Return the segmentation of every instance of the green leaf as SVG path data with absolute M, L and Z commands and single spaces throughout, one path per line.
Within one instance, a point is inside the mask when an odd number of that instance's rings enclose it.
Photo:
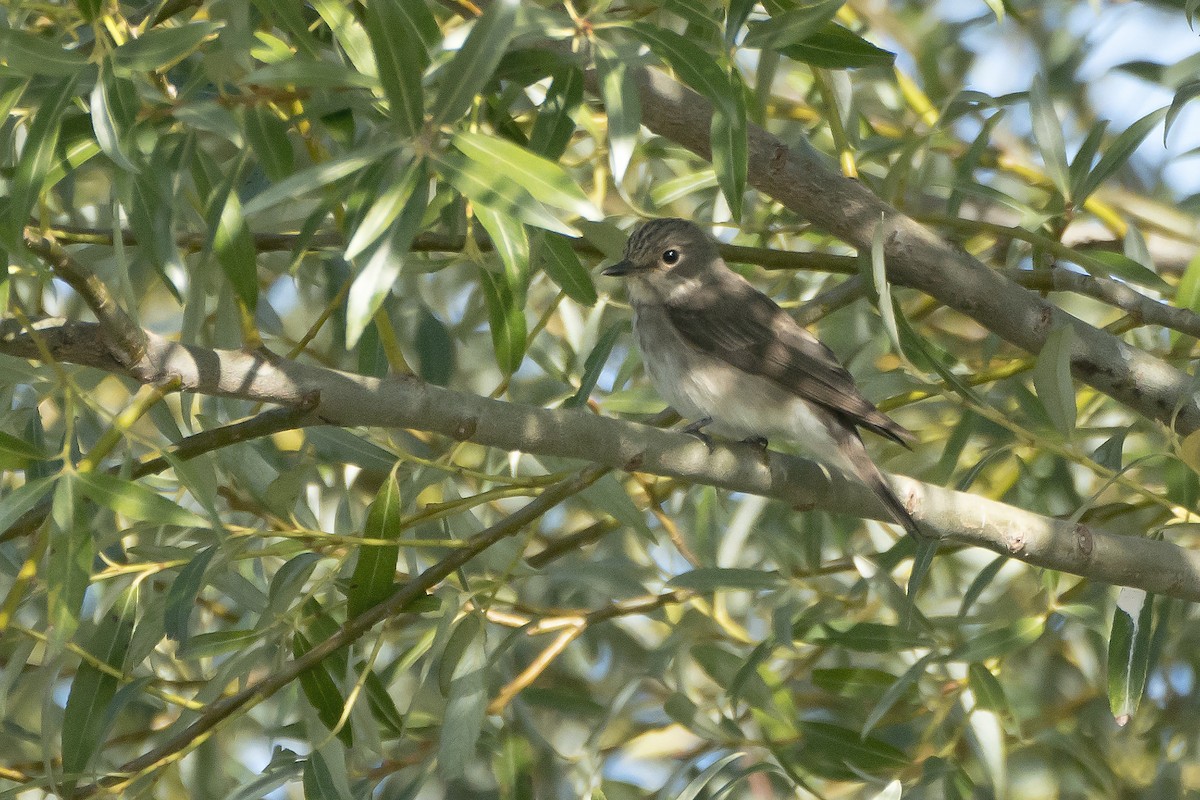
M 1049 176 L 1064 197 L 1069 197 L 1070 188 L 1065 145 L 1061 123 L 1054 108 L 1053 102 L 1048 85 L 1045 79 L 1039 76 L 1034 82 L 1029 94 L 1030 110 L 1035 140 Z
M 198 49 L 205 40 L 215 35 L 225 23 L 210 21 L 197 21 L 174 27 L 154 27 L 137 39 L 131 39 L 112 52 L 113 65 L 123 71 L 158 71 L 178 63 Z
M 188 660 L 213 657 L 237 651 L 245 651 L 268 634 L 260 629 L 234 629 L 201 634 L 189 637 L 186 642 L 181 642 L 176 651 L 176 658 Z
M 968 670 L 968 683 L 975 696 L 977 707 L 1000 713 L 1008 711 L 1010 707 L 1002 686 L 994 674 L 983 664 L 977 662 L 969 665 Z
M 486 683 L 486 656 L 483 625 L 478 614 L 472 613 L 466 615 L 460 620 L 447 644 L 439 670 L 439 683 L 447 699 L 438 745 L 438 766 L 443 777 L 449 780 L 463 776 L 467 765 L 475 761 L 476 744 L 481 734 L 488 697 Z
M 120 168 L 130 172 L 137 172 L 138 168 L 133 162 L 128 138 L 136 120 L 139 104 L 136 88 L 131 81 L 117 76 L 102 64 L 99 75 L 90 97 L 91 120 L 97 142 L 106 155 Z
M 571 298 L 582 305 L 591 306 L 595 304 L 598 298 L 594 283 L 591 276 L 581 263 L 569 239 L 554 233 L 546 232 L 542 239 L 542 255 L 541 266 L 549 277 Z
M 1181 85 L 1177 88 L 1165 117 L 1163 140 L 1165 148 L 1170 129 L 1185 105 L 1200 94 L 1200 80 L 1192 80 Z
M 79 51 L 66 49 L 62 43 L 38 36 L 16 28 L 0 27 L 0 48 L 9 69 L 26 76 L 44 76 L 56 78 L 76 77 L 87 64 L 87 57 Z
M 1072 194 L 1075 204 L 1081 204 L 1086 198 L 1080 191 L 1081 184 L 1092 170 L 1096 154 L 1098 152 L 1109 124 L 1108 120 L 1101 120 L 1092 126 L 1084 140 L 1080 145 L 1069 167 L 1069 177 Z
M 710 764 L 688 783 L 680 793 L 673 796 L 675 800 L 695 800 L 726 766 L 744 756 L 744 752 L 735 751 L 726 755 Z M 713 791 L 712 796 L 719 796 L 721 792 Z M 729 788 L 727 784 L 721 788 Z
M 235 292 L 250 313 L 257 307 L 258 294 L 257 251 L 234 185 L 241 173 L 241 161 L 237 166 L 229 169 L 227 177 L 214 193 L 207 216 L 212 232 L 212 250 Z M 215 225 L 211 224 L 215 217 Z
M 569 235 L 578 235 L 578 231 L 561 221 L 523 187 L 501 171 L 483 161 L 474 160 L 455 150 L 449 150 L 432 156 L 441 175 L 463 195 L 477 205 L 489 207 L 498 213 L 517 218 L 533 226 Z
M 803 42 L 785 48 L 779 51 L 793 60 L 826 69 L 846 69 L 876 66 L 889 67 L 895 62 L 895 53 L 879 48 L 841 25 L 831 21 Z
M 59 478 L 54 475 L 27 481 L 24 485 L 6 492 L 0 499 L 0 533 L 6 531 L 25 514 L 38 505 L 50 490 L 54 489 Z
M 402 136 L 411 137 L 422 129 L 424 120 L 422 77 L 429 63 L 428 54 L 416 28 L 433 22 L 424 3 L 411 0 L 374 0 L 366 5 L 365 26 L 375 57 L 379 78 L 390 106 L 391 118 Z
M 878 738 L 865 736 L 854 730 L 829 723 L 805 720 L 801 724 L 801 743 L 795 750 L 795 761 L 815 774 L 832 780 L 861 781 L 863 774 L 891 775 L 910 766 L 912 758 L 904 752 Z
M 72 638 L 79 624 L 85 593 L 89 585 L 95 549 L 90 521 L 87 514 L 87 505 L 81 497 L 78 477 L 71 473 L 64 473 L 55 488 L 51 512 L 50 546 L 47 575 L 47 605 L 50 624 L 50 651 L 56 653 Z
M 314 60 L 300 56 L 296 56 L 287 60 L 267 65 L 256 70 L 243 78 L 242 84 L 271 87 L 285 87 L 294 86 L 309 89 L 365 89 L 376 92 L 382 89 L 378 79 L 374 76 L 364 74 L 346 65 Z
M 1114 140 L 1105 151 L 1096 165 L 1082 181 L 1073 199 L 1075 203 L 1080 204 L 1125 164 L 1151 131 L 1168 113 L 1166 108 L 1153 111 L 1133 123 Z
M 1162 292 L 1171 292 L 1171 286 L 1157 274 L 1150 269 L 1125 255 L 1106 250 L 1093 249 L 1075 251 L 1080 258 L 1075 262 L 1097 277 L 1113 277 Z
M 771 19 L 751 24 L 742 46 L 749 48 L 780 48 L 805 41 L 831 21 L 838 11 L 844 4 L 844 0 L 825 0 L 821 2 L 801 5 L 772 15 Z
M 377 673 L 373 671 L 367 671 L 364 686 L 369 709 L 373 717 L 385 727 L 387 731 L 397 736 L 404 734 L 404 718 L 389 694 L 385 685 Z M 356 670 L 360 672 L 367 669 L 367 662 L 361 662 L 356 665 Z
M 1068 437 L 1074 429 L 1077 415 L 1076 399 L 1071 373 L 1071 353 L 1075 339 L 1074 329 L 1068 324 L 1063 324 L 1051 332 L 1037 357 L 1037 363 L 1032 374 L 1035 389 L 1055 427 Z
M 31 124 L 7 191 L 8 201 L 0 210 L 3 220 L 0 224 L 0 240 L 15 248 L 21 240 L 22 231 L 42 191 L 47 174 L 55 158 L 55 152 L 60 133 L 60 124 L 63 114 L 73 98 L 77 75 L 72 73 L 42 94 Z
M 348 348 L 355 346 L 366 327 L 380 308 L 397 280 L 428 205 L 428 184 L 424 163 L 416 162 L 408 165 L 397 183 L 380 197 L 368 211 L 355 234 L 356 239 L 363 232 L 365 238 L 370 235 L 371 227 L 394 210 L 393 202 L 404 196 L 404 205 L 392 222 L 384 239 L 372 253 L 353 281 L 347 298 L 346 317 L 347 326 L 346 339 Z
M 260 193 L 245 204 L 242 210 L 247 216 L 262 212 L 282 203 L 292 203 L 315 191 L 373 165 L 399 148 L 403 142 L 392 139 L 361 147 L 349 154 L 302 169 Z
M 427 382 L 441 386 L 446 386 L 454 372 L 456 357 L 454 343 L 445 324 L 426 308 L 422 307 L 420 320 L 415 337 L 419 365 L 418 374 Z
M 524 357 L 527 336 L 525 315 L 523 309 L 518 303 L 507 283 L 502 277 L 481 269 L 479 274 L 489 318 L 491 335 L 498 366 L 505 375 L 512 375 L 520 366 Z
M 66 795 L 70 796 L 76 783 L 85 771 L 93 755 L 101 748 L 107 735 L 106 712 L 117 691 L 118 678 L 100 670 L 89 662 L 82 660 L 72 681 L 64 712 L 61 737 L 62 765 Z M 119 671 L 123 671 L 125 658 L 132 640 L 136 610 L 136 588 L 130 588 L 123 591 L 112 608 L 107 612 L 84 648 L 97 660 Z
M 282 181 L 294 171 L 294 157 L 293 148 L 288 136 L 288 125 L 261 105 L 242 107 L 239 112 L 239 120 L 246 138 L 263 170 L 272 181 Z
M 1119 725 L 1125 725 L 1136 711 L 1144 692 L 1150 657 L 1154 597 L 1143 590 L 1123 586 L 1119 591 L 1110 634 L 1107 663 L 1108 677 L 1108 695 L 1111 711 Z
M 397 562 L 399 554 L 399 545 L 364 545 L 360 546 L 348 593 L 348 616 L 353 618 L 387 599 L 393 591 Z M 367 539 L 397 540 L 403 532 L 401 524 L 401 507 L 402 501 L 399 480 L 394 468 L 379 490 L 369 509 L 363 536 Z
M 562 408 L 581 407 L 586 404 L 599 379 L 614 346 L 626 328 L 623 324 L 618 323 L 609 326 L 600 336 L 585 362 L 583 374 L 581 375 L 579 388 L 574 395 L 563 402 Z
M 617 56 L 600 42 L 599 53 L 596 59 L 596 65 L 601 77 L 600 93 L 603 100 L 608 124 L 607 129 L 609 160 L 615 183 L 619 185 L 623 180 L 633 154 L 641 122 L 640 94 L 634 73 L 625 60 Z
M 333 658 L 328 658 L 300 672 L 299 677 L 303 693 L 316 712 L 319 719 L 331 732 L 339 723 L 345 707 L 345 700 L 342 696 L 337 684 L 326 667 L 326 662 L 334 662 Z M 292 645 L 293 657 L 297 659 L 313 648 L 312 643 L 299 631 L 294 631 Z M 351 722 L 348 718 L 337 733 L 338 738 L 348 747 L 353 747 L 353 735 Z
M 499 213 L 485 206 L 479 206 L 474 209 L 475 216 L 487 232 L 500 258 L 504 268 L 504 278 L 517 304 L 523 306 L 525 301 L 529 280 L 530 247 L 525 227 L 519 220 Z
M 989 659 L 1002 657 L 1024 648 L 1038 639 L 1045 627 L 1045 621 L 1037 617 L 1026 617 L 1010 623 L 984 631 L 973 636 L 951 653 L 953 660 L 968 662 L 985 661 Z
M 175 502 L 137 483 L 116 476 L 98 472 L 79 473 L 79 479 L 85 494 L 94 502 L 130 519 L 164 525 L 174 525 L 184 527 L 208 527 L 207 521 L 195 514 L 182 508 Z
M 827 691 L 843 696 L 859 698 L 879 697 L 898 680 L 896 676 L 884 670 L 861 667 L 839 667 L 812 670 L 811 679 L 815 685 Z
M 205 573 L 217 549 L 215 545 L 206 548 L 198 553 L 180 570 L 171 584 L 164 603 L 164 631 L 168 639 L 178 641 L 181 646 L 187 643 L 190 634 L 189 623 L 199 593 L 203 587 Z
M 861 735 L 866 736 L 902 698 L 909 694 L 920 678 L 924 676 L 931 661 L 939 655 L 935 652 L 929 652 L 913 664 L 890 686 L 885 691 L 864 719 Z
M 420 190 L 420 195 L 427 202 L 427 188 L 421 185 L 428 181 L 423 160 L 419 158 L 413 158 L 405 161 L 396 175 L 386 181 L 387 188 L 376 197 L 354 230 L 343 257 L 352 260 L 368 249 L 387 230 Z M 421 210 L 423 215 L 424 205 Z
M 826 641 L 833 645 L 855 651 L 866 652 L 893 653 L 897 651 L 929 646 L 930 643 L 916 632 L 907 628 L 879 623 L 861 622 L 842 630 L 826 625 L 814 630 L 805 638 L 809 641 Z
M 786 584 L 778 572 L 741 568 L 701 567 L 676 576 L 667 582 L 668 587 L 684 589 L 700 592 L 712 592 L 720 590 L 744 590 L 748 591 L 773 590 L 783 588 Z
M 748 172 L 748 156 L 745 93 L 740 75 L 736 67 L 732 67 L 729 74 L 731 86 L 729 95 L 733 102 L 714 105 L 710 134 L 712 146 L 712 161 L 723 194 L 729 206 L 732 219 L 736 222 L 741 219 L 743 196 L 745 191 Z
M 433 104 L 433 123 L 437 126 L 456 121 L 468 111 L 475 97 L 489 82 L 516 31 L 516 19 L 520 4 L 517 0 L 497 0 L 488 4 L 485 13 L 477 19 L 461 49 L 439 74 L 440 89 Z
M 0 431 L 0 467 L 11 469 L 23 469 L 32 461 L 48 460 L 49 456 L 38 448 L 10 434 Z
M 538 201 L 575 214 L 588 220 L 599 221 L 604 216 L 587 197 L 577 184 L 561 166 L 507 140 L 474 132 L 464 131 L 456 134 L 452 140 L 453 145 L 470 159 L 493 173 L 500 173 L 512 179 Z
M 582 101 L 584 84 L 583 72 L 577 66 L 567 64 L 558 69 L 539 111 L 530 135 L 529 149 L 551 160 L 556 160 L 561 157 L 576 129 L 576 125 L 572 115 Z
M 629 24 L 628 29 L 649 47 L 655 55 L 667 62 L 684 82 L 713 102 L 715 111 L 722 107 L 727 111 L 735 109 L 737 102 L 733 95 L 733 91 L 726 73 L 707 52 L 693 41 L 677 33 L 642 22 Z

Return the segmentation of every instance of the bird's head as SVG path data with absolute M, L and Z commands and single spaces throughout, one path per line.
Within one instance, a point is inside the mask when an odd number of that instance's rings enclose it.
M 650 220 L 633 232 L 626 245 L 623 260 L 605 269 L 602 275 L 628 277 L 632 282 L 631 290 L 637 294 L 649 291 L 661 298 L 688 285 L 702 284 L 707 276 L 719 269 L 723 264 L 715 241 L 693 222 L 677 218 Z

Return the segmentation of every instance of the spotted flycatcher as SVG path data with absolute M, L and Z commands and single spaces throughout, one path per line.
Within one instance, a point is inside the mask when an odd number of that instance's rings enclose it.
M 681 219 L 658 219 L 644 224 L 629 237 L 622 261 L 604 270 L 603 275 L 627 277 L 636 335 L 648 375 L 661 396 L 692 423 L 684 429 L 709 441 L 702 428 L 764 444 L 775 437 L 798 444 L 820 461 L 856 476 L 868 486 L 906 531 L 917 533 L 917 525 L 868 454 L 857 430 L 862 427 L 906 447 L 916 436 L 886 416 L 865 398 L 833 353 L 768 297 L 726 266 L 713 239 L 694 223 Z

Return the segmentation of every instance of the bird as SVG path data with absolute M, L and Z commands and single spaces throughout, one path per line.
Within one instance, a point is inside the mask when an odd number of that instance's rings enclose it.
M 727 266 L 714 239 L 691 220 L 664 217 L 643 223 L 629 236 L 622 260 L 602 271 L 602 275 L 625 278 L 633 314 L 633 329 L 648 377 L 661 397 L 690 423 L 683 430 L 699 437 L 711 448 L 711 439 L 703 429 L 766 447 L 771 439 L 784 439 L 800 446 L 818 461 L 859 478 L 907 532 L 918 535 L 918 525 L 871 458 L 859 433 L 860 427 L 908 448 L 917 436 L 880 411 L 862 393 L 832 351 L 765 294 Z

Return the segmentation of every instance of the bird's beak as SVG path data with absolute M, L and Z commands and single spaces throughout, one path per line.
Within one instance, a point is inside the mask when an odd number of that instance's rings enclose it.
M 623 260 L 603 270 L 601 275 L 608 276 L 624 276 L 629 274 L 637 269 L 635 265 L 628 260 Z

